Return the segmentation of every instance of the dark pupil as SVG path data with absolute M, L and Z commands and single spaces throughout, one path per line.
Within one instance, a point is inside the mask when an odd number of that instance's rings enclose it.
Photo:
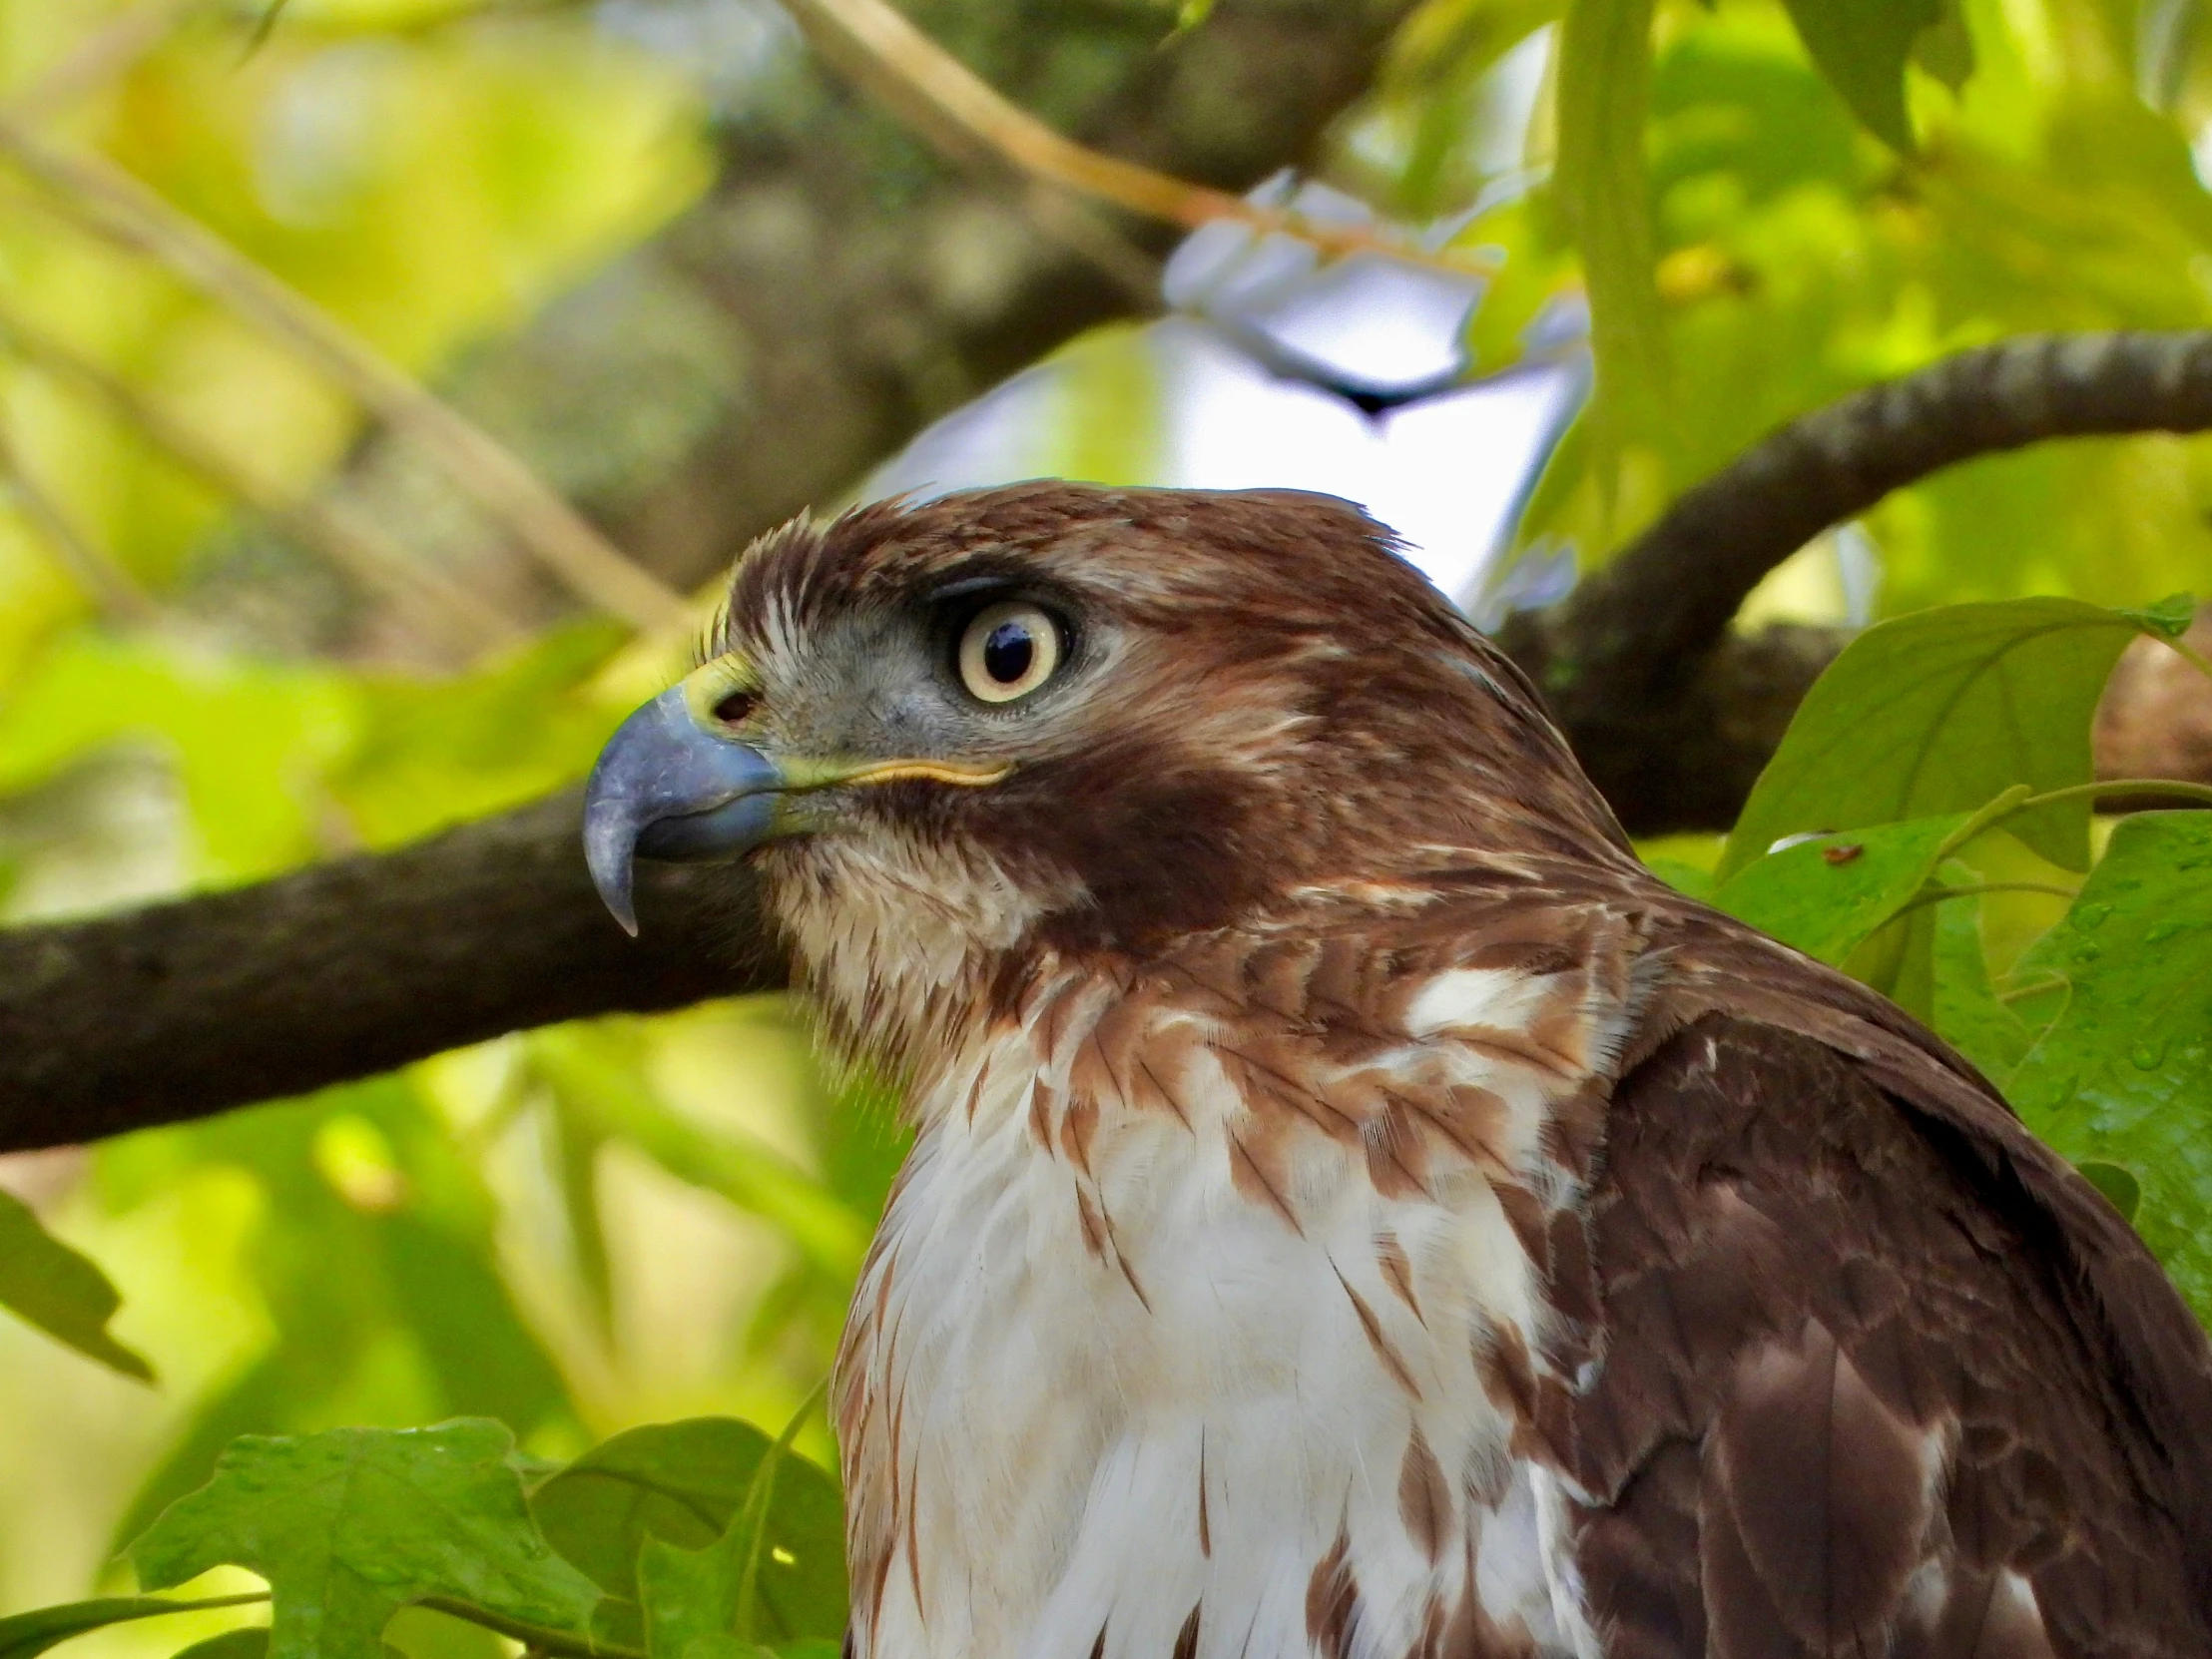
M 982 654 L 984 668 L 993 681 L 1003 685 L 1018 683 L 1029 671 L 1035 652 L 1034 642 L 1026 624 L 1009 620 L 996 626 L 987 637 Z

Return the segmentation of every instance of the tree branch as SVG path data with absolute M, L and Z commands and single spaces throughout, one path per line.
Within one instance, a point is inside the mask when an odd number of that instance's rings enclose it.
M 2212 332 L 2027 335 L 1948 357 L 1923 370 L 1864 389 L 1786 425 L 1718 473 L 1684 493 L 1652 527 L 1557 608 L 1513 619 L 1500 640 L 1545 690 L 1588 771 L 1634 830 L 1727 825 L 1780 734 L 1771 717 L 1785 702 L 1790 709 L 1839 643 L 1805 630 L 1730 640 L 1727 625 L 1766 574 L 1825 529 L 1864 513 L 1894 490 L 1957 462 L 2060 437 L 2212 428 Z
M 69 1144 L 383 1072 L 407 1061 L 514 1029 L 599 1013 L 671 1009 L 723 993 L 780 986 L 785 967 L 762 929 L 754 885 L 742 867 L 640 866 L 641 942 L 628 939 L 603 912 L 579 856 L 580 792 L 572 791 L 387 853 L 352 856 L 259 883 L 105 917 L 0 933 L 0 1150 Z

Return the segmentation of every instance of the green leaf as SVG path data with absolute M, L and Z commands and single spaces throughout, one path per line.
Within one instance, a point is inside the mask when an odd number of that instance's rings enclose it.
M 2076 1166 L 2080 1173 L 2105 1196 L 2123 1218 L 2132 1221 L 2140 1207 L 2141 1185 L 2136 1176 L 2124 1166 L 2092 1160 L 2083 1162 Z
M 2119 608 L 2115 613 L 2127 619 L 2142 632 L 2169 642 L 2179 639 L 2186 634 L 2193 623 L 2197 606 L 2194 596 L 2186 591 L 2170 595 L 2150 606 L 2139 608 Z
M 637 1555 L 637 1578 L 650 1655 L 683 1659 L 738 1658 L 747 1644 L 763 1639 L 834 1635 L 843 1629 L 847 1609 L 840 1581 L 835 1598 L 801 1609 L 771 1599 L 771 1572 L 792 1549 L 778 1542 L 778 1480 L 789 1468 L 806 1466 L 788 1455 L 790 1443 L 816 1402 L 812 1397 L 761 1457 L 725 1533 L 701 1549 L 683 1549 L 657 1537 L 646 1537 Z M 819 1536 L 812 1545 L 826 1557 L 841 1554 L 841 1544 Z
M 1600 390 L 1609 409 L 1665 407 L 1670 376 L 1663 318 L 1655 276 L 1655 242 L 1644 146 L 1651 78 L 1650 36 L 1654 0 L 1570 0 L 1560 31 L 1557 85 L 1559 146 L 1554 191 L 1582 256 Z M 1618 451 L 1618 422 L 1608 413 L 1592 441 L 1602 458 Z
M 1784 0 L 1810 56 L 1868 129 L 1901 153 L 1913 150 L 1913 138 L 1905 101 L 1904 70 L 1922 33 L 1943 23 L 1942 0 Z
M 529 1500 L 544 1534 L 563 1555 L 614 1596 L 632 1604 L 640 1600 L 639 1561 L 650 1539 L 659 1539 L 683 1553 L 712 1547 L 733 1527 L 773 1444 L 759 1427 L 730 1418 L 699 1418 L 632 1429 L 601 1444 L 539 1486 Z M 843 1630 L 847 1601 L 842 1555 L 841 1510 L 835 1484 L 825 1472 L 804 1459 L 786 1456 L 776 1470 L 759 1568 L 762 1635 L 773 1639 L 811 1635 L 834 1637 Z M 631 1634 L 618 1624 L 608 1634 Z
M 275 1595 L 271 1659 L 343 1659 L 373 1651 L 385 1625 L 399 1607 L 434 1596 L 465 1602 L 515 1624 L 576 1634 L 587 1631 L 598 1590 L 546 1543 L 530 1517 L 507 1429 L 497 1422 L 464 1419 L 421 1430 L 340 1429 L 298 1438 L 244 1437 L 225 1454 L 209 1484 L 172 1505 L 130 1551 L 144 1581 L 154 1587 L 172 1586 L 222 1563 L 247 1567 L 270 1581 Z
M 1704 901 L 1712 901 L 1715 889 L 1714 877 L 1710 871 L 1682 859 L 1664 856 L 1645 858 L 1646 865 L 1653 873 L 1675 890 Z
M 193 1600 L 175 1600 L 148 1596 L 99 1598 L 37 1609 L 0 1620 L 0 1659 L 29 1659 L 81 1634 L 114 1624 L 173 1614 L 258 1603 L 268 1598 L 258 1591 L 241 1594 Z
M 2032 1042 L 2033 1031 L 1996 993 L 1987 971 L 1987 958 L 1981 928 L 1981 898 L 1963 895 L 1935 904 L 1932 1022 L 1935 1029 L 1994 1081 L 2009 1075 Z M 1945 886 L 1968 886 L 1979 879 L 1975 871 L 1951 861 L 1937 873 Z
M 1719 867 L 1724 880 L 1788 834 L 1831 831 L 1972 809 L 2018 784 L 2043 793 L 2091 782 L 2090 723 L 2106 678 L 2138 626 L 2121 613 L 2067 598 L 2029 599 L 1932 609 L 1879 624 L 1854 640 L 1809 691 L 1731 833 Z M 2087 868 L 2089 801 L 2083 798 L 2043 807 L 2010 822 L 2009 831 L 2045 857 L 2069 869 Z
M 1717 906 L 1828 964 L 1838 966 L 1921 893 L 1972 815 L 1960 814 L 1884 826 L 1864 831 L 1812 837 L 1760 858 L 1721 883 L 1712 900 Z
M 66 1345 L 124 1375 L 150 1382 L 155 1375 L 145 1359 L 116 1341 L 105 1328 L 120 1305 L 120 1296 L 95 1263 L 46 1232 L 33 1212 L 13 1195 L 0 1191 L 0 1304 Z
M 2005 1091 L 2028 1126 L 2076 1164 L 2105 1163 L 2126 1170 L 2140 1186 L 2135 1225 L 2203 1316 L 2212 1317 L 2212 814 L 2154 812 L 2124 820 L 2065 917 L 2023 954 L 2014 975 L 2024 985 L 2055 977 L 2068 987 L 2063 1007 L 2016 1068 Z

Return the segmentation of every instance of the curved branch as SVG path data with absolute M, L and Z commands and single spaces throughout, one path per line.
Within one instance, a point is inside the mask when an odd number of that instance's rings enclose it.
M 1825 663 L 1807 658 L 1808 640 L 1730 641 L 1728 623 L 1763 577 L 1824 530 L 1869 510 L 1891 492 L 1964 460 L 2060 437 L 2200 431 L 2212 426 L 2212 331 L 2029 335 L 1947 357 L 1918 372 L 1866 388 L 1782 427 L 1718 473 L 1685 492 L 1652 527 L 1558 607 L 1513 619 L 1500 640 L 1544 688 L 1594 780 L 1636 830 L 1726 825 L 1772 745 L 1736 741 L 1733 696 L 1742 683 Z
M 658 1010 L 784 982 L 783 958 L 763 932 L 753 881 L 741 867 L 640 866 L 641 941 L 631 941 L 603 912 L 580 858 L 580 791 L 571 791 L 390 852 L 348 857 L 264 882 L 104 917 L 0 933 L 0 1150 L 68 1144 L 311 1090 L 516 1029 L 605 1012 Z

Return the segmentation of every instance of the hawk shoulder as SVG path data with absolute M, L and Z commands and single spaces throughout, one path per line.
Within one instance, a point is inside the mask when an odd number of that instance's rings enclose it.
M 1755 996 L 1797 1026 L 1709 1011 L 1661 1039 L 1614 1087 L 1589 1218 L 1604 1354 L 1589 1389 L 1556 1404 L 1548 1440 L 1578 1491 L 1570 1525 L 1593 1617 L 1619 1659 L 1884 1653 L 1983 1659 L 2202 1652 L 2212 1625 L 2203 1517 L 2212 1513 L 2212 1388 L 2200 1339 L 2144 1248 L 2090 1188 L 2029 1136 L 1964 1068 L 1857 990 L 1810 974 Z

